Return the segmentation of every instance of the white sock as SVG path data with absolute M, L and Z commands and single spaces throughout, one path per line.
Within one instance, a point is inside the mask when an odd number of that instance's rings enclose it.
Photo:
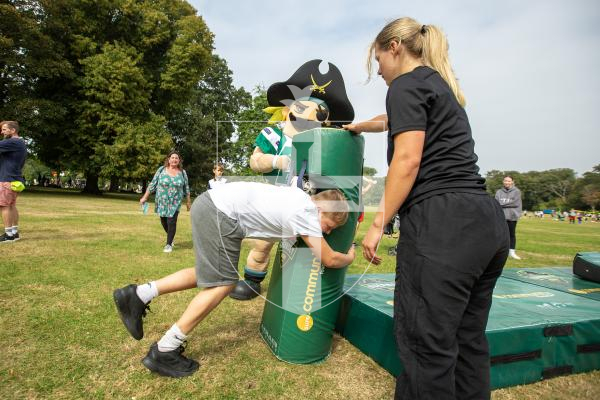
M 151 300 L 159 295 L 158 290 L 154 281 L 153 281 L 143 285 L 138 285 L 136 289 L 136 293 L 141 300 L 145 304 L 149 303 Z
M 172 351 L 176 349 L 183 344 L 183 342 L 187 339 L 186 335 L 182 333 L 177 324 L 173 324 L 172 326 L 157 343 L 158 350 L 162 352 L 167 352 Z
M 11 227 L 12 233 L 13 235 L 17 234 L 18 230 L 18 225 L 15 225 Z
M 6 229 L 5 227 L 5 234 L 8 236 L 13 236 L 12 229 L 11 227 L 7 227 Z

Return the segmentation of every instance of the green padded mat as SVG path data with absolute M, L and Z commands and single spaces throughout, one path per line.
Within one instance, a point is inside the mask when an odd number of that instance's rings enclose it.
M 502 276 L 497 282 L 486 332 L 490 347 L 492 388 L 498 388 L 529 383 L 555 376 L 600 369 L 600 309 L 598 301 L 576 294 L 569 293 L 567 289 L 559 290 Z M 393 296 L 394 274 L 355 276 L 346 276 L 345 294 L 337 327 L 339 333 L 395 376 L 403 370 L 397 355 L 393 335 Z
M 598 252 L 581 252 L 577 254 L 583 259 L 590 263 L 600 266 L 600 253 Z
M 543 268 L 508 268 L 504 269 L 502 276 L 508 278 L 532 284 L 565 292 L 600 301 L 600 284 L 582 279 L 572 273 L 572 267 L 547 267 Z
M 573 273 L 577 275 L 583 279 L 597 283 L 600 283 L 600 253 L 596 252 L 578 252 L 573 261 Z

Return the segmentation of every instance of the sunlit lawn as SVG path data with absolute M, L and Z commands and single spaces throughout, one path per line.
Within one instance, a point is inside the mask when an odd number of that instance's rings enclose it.
M 164 235 L 157 216 L 141 214 L 136 198 L 125 195 L 83 196 L 75 192 L 28 191 L 19 198 L 21 242 L 2 245 L 0 263 L 0 320 L 2 357 L 0 363 L 0 398 L 119 398 L 310 399 L 384 399 L 393 397 L 394 378 L 342 338 L 336 337 L 331 357 L 321 365 L 301 366 L 283 363 L 273 356 L 258 334 L 264 299 L 241 302 L 228 299 L 192 333 L 186 354 L 201 361 L 201 369 L 190 378 L 176 380 L 152 375 L 140 363 L 150 344 L 158 339 L 178 317 L 194 294 L 194 290 L 162 297 L 152 302 L 152 311 L 145 321 L 145 338 L 139 343 L 128 336 L 116 314 L 111 290 L 131 282 L 142 283 L 194 264 L 189 213 L 182 210 L 173 254 L 162 254 Z M 576 225 L 548 220 L 527 219 L 519 221 L 517 249 L 523 261 L 509 261 L 508 266 L 570 266 L 576 251 L 600 251 L 600 224 L 591 223 Z M 524 386 L 493 391 L 493 399 L 593 399 L 600 390 L 600 371 L 563 377 Z M 383 265 L 369 268 L 368 273 L 394 272 L 394 259 L 387 256 Z M 368 263 L 358 258 L 348 273 L 362 273 Z M 382 254 L 395 244 L 395 238 L 385 238 L 381 246 Z M 357 243 L 361 240 L 371 218 L 369 213 L 358 234 Z M 241 259 L 246 260 L 247 246 Z

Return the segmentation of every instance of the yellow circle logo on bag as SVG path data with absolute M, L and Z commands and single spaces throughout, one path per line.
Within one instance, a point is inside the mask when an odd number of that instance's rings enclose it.
M 22 182 L 18 181 L 12 181 L 11 184 L 11 190 L 16 192 L 20 192 L 24 190 L 25 189 L 25 185 Z
M 313 324 L 313 320 L 311 316 L 309 315 L 300 315 L 297 319 L 297 327 L 302 331 L 308 331 L 312 328 Z

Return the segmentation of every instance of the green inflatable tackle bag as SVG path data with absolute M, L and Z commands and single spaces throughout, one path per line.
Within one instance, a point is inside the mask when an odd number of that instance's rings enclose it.
M 322 361 L 330 355 L 334 326 L 338 315 L 347 266 L 340 269 L 324 268 L 299 237 L 295 243 L 288 241 L 280 242 L 273 267 L 260 329 L 261 336 L 278 359 L 295 364 L 308 364 Z M 343 192 L 348 201 L 350 211 L 347 223 L 324 237 L 333 250 L 346 253 L 352 244 L 360 211 L 359 203 L 362 184 L 362 173 L 364 146 L 364 138 L 344 130 L 327 128 L 316 128 L 294 136 L 292 158 L 292 174 L 302 179 L 318 191 L 337 188 Z

